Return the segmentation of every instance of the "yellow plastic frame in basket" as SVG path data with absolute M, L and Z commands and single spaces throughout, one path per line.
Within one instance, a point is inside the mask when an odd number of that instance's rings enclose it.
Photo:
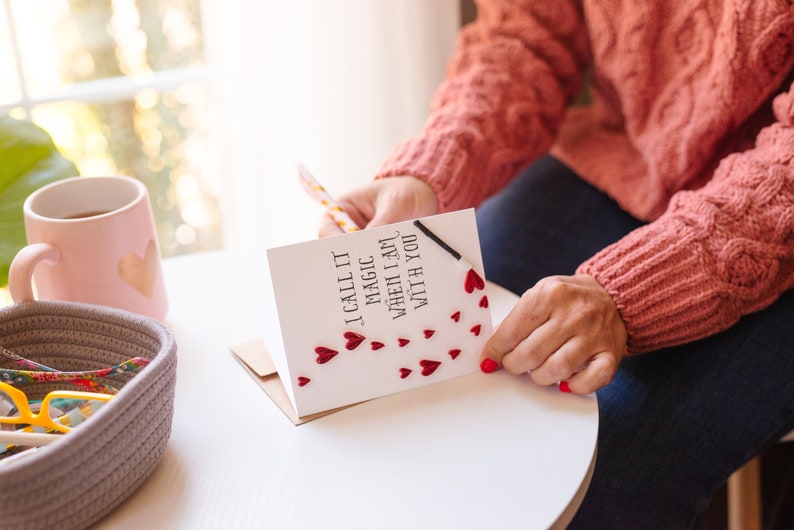
M 92 401 L 108 402 L 114 395 L 80 391 L 57 390 L 49 392 L 42 401 L 40 413 L 34 413 L 30 406 L 29 400 L 24 392 L 7 383 L 0 381 L 0 390 L 9 396 L 18 410 L 19 416 L 0 415 L 0 423 L 25 424 L 42 427 L 47 429 L 65 433 L 72 430 L 71 426 L 53 420 L 48 413 L 51 400 L 59 398 L 67 398 Z

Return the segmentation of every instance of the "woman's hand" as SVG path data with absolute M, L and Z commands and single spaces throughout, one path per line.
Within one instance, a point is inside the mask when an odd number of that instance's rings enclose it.
M 540 385 L 551 385 L 559 381 L 561 390 L 584 394 L 593 392 L 611 381 L 624 354 L 627 338 L 626 328 L 610 295 L 591 275 L 545 277 L 523 295 L 486 344 L 481 355 L 481 369 L 486 372 L 495 371 L 500 364 L 511 373 L 520 374 L 529 371 L 532 379 Z
M 338 203 L 360 228 L 374 227 L 422 217 L 438 213 L 438 203 L 435 193 L 429 185 L 416 177 L 408 176 L 396 176 L 375 180 L 338 198 Z M 341 229 L 327 214 L 321 223 L 319 234 L 322 237 L 343 233 Z

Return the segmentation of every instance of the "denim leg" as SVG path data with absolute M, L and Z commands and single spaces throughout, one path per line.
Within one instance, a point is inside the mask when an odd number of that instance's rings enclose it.
M 746 317 L 729 330 L 698 342 L 624 359 L 612 383 L 598 391 L 600 420 L 597 461 L 591 485 L 571 528 L 657 528 L 672 529 L 696 527 L 714 491 L 726 480 L 730 473 L 794 427 L 794 292 L 788 292 L 768 309 Z M 607 197 L 584 182 L 557 160 L 547 156 L 524 171 L 508 188 L 482 205 L 477 214 L 486 277 L 520 294 L 545 275 L 572 274 L 579 263 L 641 225 Z
M 542 278 L 551 275 L 572 275 L 577 266 L 597 252 L 643 224 L 619 208 L 613 200 L 584 182 L 573 172 L 553 157 L 547 156 L 529 167 L 501 192 L 485 202 L 477 209 L 478 231 L 480 239 L 486 277 L 520 295 Z
M 794 429 L 794 294 L 790 290 L 766 310 L 745 317 L 727 331 L 693 343 L 624 359 L 614 381 L 598 391 L 600 419 L 598 452 L 593 482 L 571 528 L 641 528 L 680 529 L 699 527 L 701 515 L 715 491 L 735 469 Z

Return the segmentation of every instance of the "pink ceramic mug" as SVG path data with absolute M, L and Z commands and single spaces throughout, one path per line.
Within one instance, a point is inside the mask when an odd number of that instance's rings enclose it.
M 123 176 L 103 176 L 99 177 L 72 177 L 44 186 L 31 194 L 24 203 L 24 217 L 28 244 L 15 257 L 9 270 L 9 287 L 14 302 L 34 299 L 33 282 L 39 299 L 53 299 L 84 302 L 121 308 L 161 320 L 165 317 L 168 306 L 162 274 L 158 243 L 146 187 L 138 180 Z

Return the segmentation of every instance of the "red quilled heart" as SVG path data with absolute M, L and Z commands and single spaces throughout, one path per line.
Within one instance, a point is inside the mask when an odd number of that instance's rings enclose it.
M 423 330 L 423 331 L 424 336 L 426 339 L 432 337 L 436 330 L 427 329 Z
M 472 293 L 475 289 L 480 290 L 484 289 L 484 280 L 480 277 L 478 273 L 472 269 L 470 269 L 467 274 L 464 286 L 467 293 Z
M 484 295 L 480 300 L 479 305 L 482 308 L 487 308 L 489 304 L 487 296 Z
M 460 349 L 450 349 L 448 353 L 450 357 L 454 360 L 455 359 L 460 355 L 461 351 Z
M 412 370 L 407 368 L 400 368 L 400 378 L 403 379 L 404 379 L 409 376 L 412 372 Z
M 476 336 L 477 336 L 480 334 L 481 330 L 481 326 L 482 325 L 478 324 L 474 326 L 469 330 Z
M 311 382 L 311 379 L 306 377 L 301 376 L 297 378 L 299 388 L 300 387 L 302 387 L 306 385 Z
M 338 354 L 338 351 L 322 346 L 320 346 L 314 349 L 317 354 L 316 362 L 319 364 L 323 364 L 329 361 Z
M 428 360 L 421 360 L 419 364 L 422 366 L 422 372 L 421 372 L 423 376 L 428 376 L 434 373 L 440 365 L 442 363 L 438 361 Z
M 456 322 L 459 322 L 461 316 L 461 312 L 460 311 L 456 311 L 456 312 L 452 314 L 450 318 Z
M 377 341 L 372 341 L 371 343 L 371 347 L 373 351 L 378 350 L 384 347 L 386 345 L 382 343 Z
M 365 337 L 352 331 L 344 332 L 344 337 L 348 340 L 345 346 L 347 350 L 353 350 L 359 346 L 365 339 Z
M 402 338 L 399 338 L 398 340 L 398 344 L 400 347 L 404 347 L 406 345 L 410 342 L 410 340 Z

